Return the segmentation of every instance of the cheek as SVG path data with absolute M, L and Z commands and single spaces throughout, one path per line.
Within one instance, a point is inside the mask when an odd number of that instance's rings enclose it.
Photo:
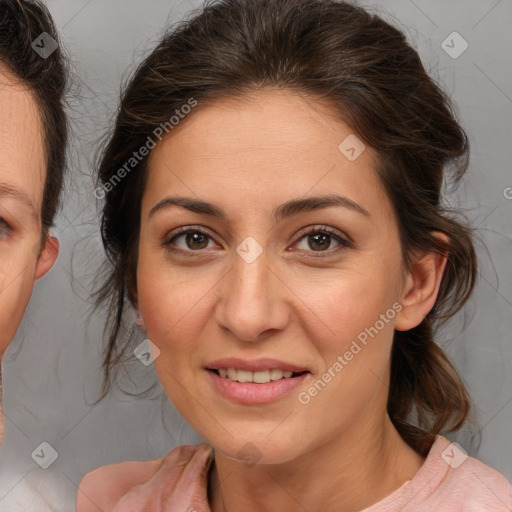
M 291 286 L 296 294 L 307 307 L 311 319 L 310 326 L 316 325 L 321 329 L 316 331 L 316 340 L 330 351 L 340 350 L 366 328 L 374 324 L 392 305 L 396 297 L 396 288 L 392 283 L 393 279 L 390 272 L 381 264 L 365 262 L 363 269 L 352 268 L 340 271 L 338 276 L 333 279 L 333 272 L 324 275 L 318 274 L 318 279 L 295 279 Z
M 149 337 L 159 348 L 164 356 L 167 351 L 173 351 L 173 359 L 179 358 L 182 353 L 192 353 L 194 349 L 194 340 L 200 327 L 199 319 L 205 318 L 208 314 L 204 311 L 209 301 L 208 291 L 216 284 L 211 273 L 202 271 L 200 276 L 192 271 L 186 271 L 172 266 L 150 261 L 144 254 L 140 254 L 137 275 L 137 291 L 139 307 L 144 320 L 146 331 Z
M 303 282 L 297 279 L 294 290 L 305 300 L 308 309 L 315 314 L 307 316 L 312 319 L 301 327 L 308 329 L 307 336 L 312 342 L 322 362 L 317 378 L 320 382 L 312 388 L 307 389 L 301 401 L 313 415 L 317 414 L 322 417 L 321 409 L 332 404 L 339 413 L 332 416 L 332 426 L 334 430 L 343 422 L 356 415 L 363 405 L 369 402 L 381 383 L 385 382 L 393 336 L 396 310 L 398 267 L 393 271 L 392 258 L 376 257 L 362 259 L 360 267 L 355 265 L 340 272 L 337 280 L 332 279 L 332 274 L 322 280 Z
M 0 274 L 0 354 L 4 353 L 8 345 L 14 336 L 20 324 L 29 301 L 33 287 L 34 281 L 32 268 L 27 265 L 23 266 L 23 261 L 17 258 L 15 263 L 10 261 L 2 264 Z
M 318 293 L 315 287 L 310 288 L 309 304 L 321 320 L 321 330 L 314 331 L 313 322 L 308 334 L 322 363 L 318 373 L 308 386 L 298 394 L 298 409 L 313 432 L 317 431 L 327 438 L 334 437 L 362 414 L 375 399 L 386 401 L 389 359 L 393 336 L 393 319 L 396 314 L 392 295 L 374 278 L 342 279 L 335 285 L 324 287 L 325 294 Z

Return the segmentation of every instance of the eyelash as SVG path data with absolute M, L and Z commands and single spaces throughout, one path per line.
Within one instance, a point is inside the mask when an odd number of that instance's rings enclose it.
M 313 252 L 320 253 L 327 253 L 328 256 L 342 251 L 353 246 L 353 242 L 341 236 L 331 227 L 322 225 L 314 225 L 316 226 L 299 231 L 299 236 L 293 244 L 297 243 L 307 236 L 319 234 L 326 234 L 337 241 L 340 245 L 339 247 L 332 250 L 320 251 L 304 251 L 309 253 Z M 195 257 L 193 253 L 199 253 L 204 251 L 204 249 L 196 250 L 185 250 L 170 246 L 175 239 L 184 234 L 195 233 L 200 233 L 210 238 L 212 238 L 210 234 L 202 228 L 193 226 L 181 227 L 172 236 L 164 241 L 162 245 L 166 247 L 167 250 L 189 257 Z M 321 258 L 326 256 L 317 255 L 319 256 L 309 256 L 313 258 Z

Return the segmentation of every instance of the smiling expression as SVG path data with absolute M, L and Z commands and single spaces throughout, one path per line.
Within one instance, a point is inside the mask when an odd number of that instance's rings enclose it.
M 257 92 L 241 100 L 219 100 L 199 107 L 152 151 L 148 164 L 148 177 L 142 203 L 137 274 L 137 297 L 148 338 L 161 350 L 154 363 L 164 390 L 183 416 L 201 436 L 228 456 L 234 457 L 248 441 L 258 447 L 263 463 L 290 460 L 380 412 L 385 411 L 394 321 L 388 322 L 378 333 L 308 405 L 301 404 L 297 398 L 325 373 L 365 328 L 372 326 L 402 296 L 403 274 L 397 219 L 375 171 L 376 152 L 369 146 L 352 162 L 337 147 L 354 131 L 330 114 L 326 106 L 286 91 Z M 258 370 L 261 382 L 268 380 L 265 371 L 283 369 L 287 364 L 305 373 L 273 382 L 238 384 L 221 375 L 229 370 L 243 369 L 241 381 L 256 379 L 248 370 Z

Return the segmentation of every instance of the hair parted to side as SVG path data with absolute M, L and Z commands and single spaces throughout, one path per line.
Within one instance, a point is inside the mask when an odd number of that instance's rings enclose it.
M 68 125 L 65 107 L 65 101 L 68 83 L 66 60 L 60 46 L 56 29 L 51 16 L 46 6 L 38 0 L 0 0 L 0 64 L 4 64 L 15 77 L 32 92 L 39 109 L 39 114 L 44 133 L 44 145 L 46 161 L 46 176 L 41 215 L 42 225 L 42 246 L 48 235 L 48 231 L 54 224 L 54 219 L 59 203 L 59 197 L 62 189 L 66 160 L 66 147 L 68 139 Z M 57 44 L 56 49 L 44 59 L 31 45 L 45 31 Z
M 460 309 L 471 294 L 478 266 L 470 227 L 440 203 L 444 174 L 451 172 L 456 185 L 468 166 L 468 141 L 456 119 L 449 99 L 427 74 L 416 51 L 408 43 L 403 33 L 378 17 L 351 3 L 335 0 L 222 0 L 205 2 L 204 8 L 166 33 L 152 53 L 137 68 L 123 92 L 114 130 L 106 141 L 98 165 L 100 184 L 106 184 L 160 124 L 191 97 L 201 105 L 226 97 L 239 97 L 261 88 L 287 90 L 324 103 L 366 143 L 376 149 L 379 158 L 377 172 L 398 216 L 404 268 L 411 269 L 413 250 L 429 250 L 449 255 L 435 306 L 418 327 L 405 332 L 395 331 L 392 353 L 388 414 L 404 440 L 425 456 L 438 433 L 459 429 L 470 414 L 470 399 L 463 382 L 441 348 L 434 342 L 433 329 Z M 136 303 L 136 274 L 141 202 L 146 176 L 147 157 L 106 194 L 101 223 L 103 244 L 108 257 L 102 284 L 96 291 L 96 306 L 108 305 L 109 330 L 104 360 L 104 395 L 110 388 L 113 372 L 125 356 L 128 347 L 127 308 Z M 436 230 L 449 236 L 448 245 L 433 235 Z

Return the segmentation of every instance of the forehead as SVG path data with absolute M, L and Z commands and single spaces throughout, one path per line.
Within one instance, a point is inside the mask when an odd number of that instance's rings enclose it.
M 25 192 L 34 204 L 39 208 L 41 204 L 44 184 L 46 163 L 45 158 L 43 129 L 37 104 L 31 91 L 10 72 L 0 65 L 0 114 L 2 118 L 0 125 L 0 181 L 8 184 Z
M 312 100 L 288 90 L 270 90 L 249 93 L 245 95 L 218 99 L 199 105 L 175 127 L 157 148 L 152 153 L 157 157 L 163 149 L 179 145 L 180 150 L 188 157 L 222 158 L 230 154 L 233 159 L 244 159 L 243 154 L 252 152 L 263 155 L 274 152 L 291 155 L 290 150 L 299 151 L 302 158 L 307 154 L 314 158 L 318 158 L 316 147 L 321 142 L 323 146 L 331 144 L 335 150 L 340 133 L 352 131 L 335 114 L 334 110 L 318 99 Z
M 338 114 L 324 102 L 314 101 L 289 91 L 264 91 L 246 96 L 219 100 L 198 106 L 167 135 L 150 154 L 148 169 L 149 174 L 144 200 L 147 208 L 171 190 L 188 196 L 215 197 L 219 203 L 229 204 L 238 200 L 248 206 L 254 197 L 254 207 L 261 206 L 258 198 L 265 197 L 276 203 L 291 197 L 322 194 L 338 191 L 358 202 L 365 202 L 370 210 L 389 208 L 384 190 L 375 170 L 377 153 L 369 146 L 354 160 L 349 160 L 339 147 L 347 137 L 356 137 L 352 129 L 342 121 Z

